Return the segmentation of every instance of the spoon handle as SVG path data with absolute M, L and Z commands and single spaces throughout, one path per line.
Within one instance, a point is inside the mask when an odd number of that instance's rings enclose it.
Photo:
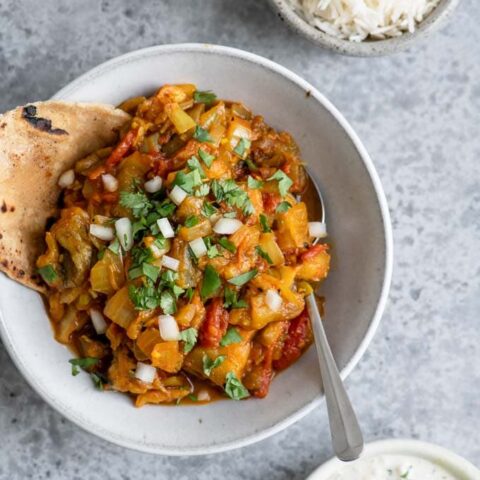
M 345 389 L 329 345 L 315 298 L 312 292 L 306 297 L 307 307 L 311 321 L 325 394 L 329 419 L 332 442 L 335 454 L 341 461 L 351 461 L 357 459 L 362 452 L 364 443 L 359 424 Z

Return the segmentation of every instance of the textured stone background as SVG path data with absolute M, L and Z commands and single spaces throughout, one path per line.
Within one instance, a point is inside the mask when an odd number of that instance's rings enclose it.
M 288 31 L 262 0 L 169 0 L 60 0 L 0 0 L 0 112 L 28 101 L 48 98 L 65 84 L 98 63 L 131 50 L 157 44 L 193 41 L 231 45 L 263 55 L 297 72 L 324 92 L 351 121 L 376 163 L 392 211 L 396 249 L 395 269 L 389 305 L 381 326 L 367 354 L 346 381 L 368 441 L 389 437 L 414 437 L 449 447 L 480 466 L 480 241 L 480 30 L 476 21 L 480 16 L 480 3 L 476 0 L 464 0 L 448 27 L 423 44 L 393 57 L 372 59 L 345 58 L 322 51 Z M 322 407 L 285 431 L 257 445 L 219 455 L 196 458 L 161 458 L 120 449 L 81 431 L 46 405 L 25 383 L 0 344 L 0 479 L 191 479 L 302 479 L 331 455 L 326 414 Z

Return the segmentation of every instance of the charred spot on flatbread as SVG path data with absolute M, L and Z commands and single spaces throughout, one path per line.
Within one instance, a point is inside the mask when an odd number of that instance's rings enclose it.
M 52 121 L 48 119 L 40 117 L 37 117 L 37 107 L 34 105 L 28 105 L 23 108 L 22 113 L 22 117 L 33 126 L 38 129 L 45 132 L 56 135 L 68 135 L 68 132 L 66 130 L 59 128 L 52 128 Z

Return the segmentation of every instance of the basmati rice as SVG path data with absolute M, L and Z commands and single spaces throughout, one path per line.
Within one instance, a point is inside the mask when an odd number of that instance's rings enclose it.
M 440 0 L 288 0 L 294 10 L 313 26 L 330 35 L 355 42 L 360 42 L 367 38 L 376 39 L 383 39 L 400 36 L 403 32 L 413 32 L 417 24 L 423 20 L 438 4 Z

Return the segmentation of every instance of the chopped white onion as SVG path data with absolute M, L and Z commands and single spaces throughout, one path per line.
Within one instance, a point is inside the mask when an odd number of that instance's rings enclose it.
M 58 182 L 59 187 L 64 188 L 70 187 L 74 182 L 75 180 L 75 173 L 73 169 L 71 169 L 66 171 L 59 177 Z
M 101 312 L 93 308 L 89 310 L 90 317 L 95 330 L 98 335 L 104 334 L 107 329 L 107 324 L 102 313 Z
M 134 377 L 146 383 L 151 384 L 155 380 L 156 374 L 156 368 L 150 365 L 138 361 Z
M 115 223 L 115 227 L 117 235 L 118 241 L 119 239 L 120 244 L 125 251 L 129 251 L 133 245 L 133 234 L 132 225 L 130 219 L 125 217 L 118 219 Z
M 269 289 L 266 293 L 266 304 L 268 305 L 269 309 L 275 312 L 279 311 L 281 307 L 283 302 L 282 298 L 277 291 L 273 289 Z
M 105 189 L 109 192 L 115 192 L 118 188 L 118 181 L 113 175 L 109 174 L 106 174 L 102 175 L 102 181 Z
M 165 254 L 162 258 L 162 266 L 174 271 L 177 271 L 179 266 L 179 260 L 176 259 L 166 255 Z
M 229 235 L 235 233 L 238 229 L 242 227 L 243 225 L 241 221 L 237 219 L 225 218 L 220 218 L 216 223 L 213 228 L 214 232 L 221 235 Z
M 157 220 L 157 224 L 164 238 L 173 238 L 175 235 L 174 231 L 168 219 L 169 218 L 161 218 Z
M 156 176 L 151 179 L 145 182 L 144 184 L 144 188 L 147 192 L 151 193 L 155 193 L 162 189 L 162 179 L 160 176 Z
M 179 328 L 177 323 L 174 317 L 170 315 L 160 315 L 158 318 L 159 329 L 161 338 L 166 341 L 174 341 L 179 340 Z
M 210 401 L 210 395 L 207 390 L 200 390 L 197 395 L 197 400 L 201 402 L 205 402 Z
M 203 256 L 207 253 L 207 248 L 203 239 L 204 238 L 197 238 L 197 239 L 190 241 L 189 244 L 193 252 L 197 258 L 199 258 Z
M 308 224 L 309 232 L 310 236 L 317 238 L 322 238 L 327 236 L 326 224 L 323 222 L 309 222 Z
M 169 195 L 170 199 L 178 206 L 179 205 L 184 201 L 188 194 L 181 188 L 177 185 L 171 190 L 171 191 Z
M 100 240 L 109 241 L 113 240 L 115 236 L 113 228 L 104 226 L 103 225 L 91 224 L 89 228 L 89 233 L 93 236 L 100 239 Z

